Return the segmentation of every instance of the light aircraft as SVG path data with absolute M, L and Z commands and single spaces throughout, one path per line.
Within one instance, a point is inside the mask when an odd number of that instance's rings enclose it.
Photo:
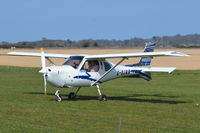
M 71 99 L 75 99 L 77 94 L 81 87 L 87 87 L 96 86 L 99 96 L 99 101 L 106 101 L 106 95 L 101 93 L 100 84 L 113 79 L 123 77 L 140 78 L 144 79 L 148 81 L 152 79 L 151 72 L 166 72 L 170 73 L 176 69 L 175 67 L 152 67 L 150 66 L 152 58 L 158 56 L 190 56 L 183 53 L 173 51 L 153 52 L 156 45 L 155 43 L 146 43 L 144 50 L 144 52 L 134 53 L 110 54 L 88 55 L 72 55 L 64 54 L 44 53 L 43 47 L 41 49 L 41 53 L 23 52 L 9 52 L 8 55 L 23 56 L 30 56 L 41 57 L 42 68 L 39 72 L 43 74 L 44 80 L 44 94 L 46 95 L 47 90 L 46 86 L 47 80 L 51 84 L 57 87 L 77 88 L 76 92 L 69 93 L 68 98 Z M 129 58 L 134 58 L 139 57 L 141 58 L 139 62 L 135 64 L 121 65 L 119 64 L 121 63 Z M 68 60 L 64 64 L 60 66 L 56 66 L 50 58 L 65 58 Z M 116 64 L 111 63 L 105 59 L 118 58 L 120 59 Z M 48 67 L 46 65 L 46 59 L 53 65 Z M 55 93 L 58 94 L 58 91 Z

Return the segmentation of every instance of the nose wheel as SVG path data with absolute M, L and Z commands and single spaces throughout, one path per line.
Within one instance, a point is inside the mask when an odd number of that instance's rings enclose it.
M 54 99 L 58 102 L 61 102 L 62 100 L 62 98 L 59 93 L 59 91 L 58 89 L 55 93 L 56 98 Z

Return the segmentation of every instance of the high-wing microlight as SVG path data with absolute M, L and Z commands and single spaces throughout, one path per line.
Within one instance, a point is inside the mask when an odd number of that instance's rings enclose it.
M 67 88 L 77 88 L 76 92 L 69 93 L 68 98 L 71 99 L 75 99 L 77 94 L 81 87 L 87 87 L 96 86 L 99 96 L 98 100 L 102 101 L 106 100 L 106 95 L 101 93 L 100 84 L 113 79 L 123 77 L 129 77 L 140 78 L 144 79 L 148 81 L 152 79 L 151 72 L 166 72 L 170 73 L 175 70 L 175 67 L 151 67 L 150 65 L 153 57 L 160 56 L 187 56 L 189 55 L 179 52 L 171 51 L 153 52 L 156 45 L 155 43 L 147 43 L 144 49 L 144 52 L 136 53 L 109 54 L 89 55 L 75 55 L 61 54 L 45 53 L 42 47 L 41 49 L 41 53 L 23 52 L 9 52 L 8 55 L 23 56 L 31 56 L 40 57 L 41 59 L 42 68 L 39 72 L 43 75 L 44 81 L 44 94 L 46 95 L 47 91 L 46 84 L 48 82 L 58 87 Z M 136 58 L 137 57 L 141 58 L 139 62 L 135 64 L 120 65 L 123 61 L 129 58 Z M 60 66 L 56 66 L 50 58 L 67 58 L 67 60 L 64 64 Z M 119 58 L 119 61 L 115 64 L 111 63 L 105 59 Z M 46 59 L 50 61 L 54 65 L 46 67 Z

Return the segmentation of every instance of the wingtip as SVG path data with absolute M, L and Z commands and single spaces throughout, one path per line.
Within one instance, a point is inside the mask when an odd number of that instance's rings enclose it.
M 185 56 L 190 56 L 192 55 L 185 54 Z
M 173 56 L 191 56 L 189 55 L 184 53 L 173 51 L 172 51 L 169 53 Z

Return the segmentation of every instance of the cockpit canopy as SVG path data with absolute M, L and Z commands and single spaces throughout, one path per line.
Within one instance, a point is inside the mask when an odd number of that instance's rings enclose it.
M 98 60 L 94 59 L 90 60 L 86 60 L 82 63 L 81 63 L 83 60 L 84 56 L 70 56 L 67 60 L 63 65 L 67 65 L 73 67 L 75 69 L 80 68 L 81 71 L 92 72 L 98 72 L 100 69 L 103 70 L 107 71 L 111 69 L 112 65 L 112 63 L 111 65 L 108 61 L 104 60 Z M 82 66 L 79 65 L 82 64 Z
M 77 69 L 79 65 L 84 57 L 85 56 L 72 56 L 68 58 L 68 60 L 62 65 L 67 65 L 71 66 L 76 69 Z

